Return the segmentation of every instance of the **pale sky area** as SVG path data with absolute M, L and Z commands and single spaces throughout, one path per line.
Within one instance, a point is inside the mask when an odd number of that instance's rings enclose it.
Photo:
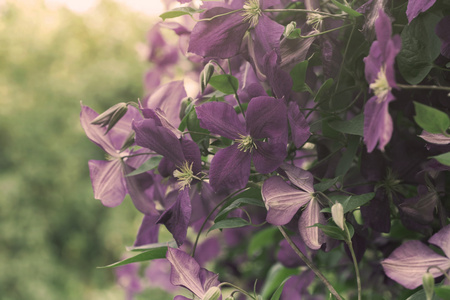
M 114 1 L 122 3 L 126 5 L 132 10 L 141 12 L 150 16 L 158 16 L 165 11 L 164 6 L 160 0 L 116 0 Z M 99 0 L 46 0 L 44 1 L 50 5 L 63 5 L 74 11 L 79 12 L 83 12 L 88 10 L 96 5 Z

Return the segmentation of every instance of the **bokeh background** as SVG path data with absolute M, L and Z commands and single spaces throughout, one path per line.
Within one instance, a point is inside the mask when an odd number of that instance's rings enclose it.
M 146 60 L 146 33 L 158 19 L 157 15 L 163 7 L 159 0 L 131 1 L 147 5 L 140 8 L 108 0 L 94 1 L 84 5 L 82 0 L 63 5 L 53 1 L 0 0 L 0 300 L 66 299 L 125 299 L 123 290 L 115 283 L 114 270 L 95 268 L 121 259 L 127 245 L 132 245 L 142 217 L 133 207 L 129 198 L 116 208 L 106 208 L 93 198 L 87 163 L 89 159 L 104 159 L 104 152 L 87 139 L 79 123 L 80 101 L 100 112 L 121 101 L 135 101 L 143 96 L 143 75 L 150 65 Z M 164 299 L 164 295 L 148 289 L 135 299 Z

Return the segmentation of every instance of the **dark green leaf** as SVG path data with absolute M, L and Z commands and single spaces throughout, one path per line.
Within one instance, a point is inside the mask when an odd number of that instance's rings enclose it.
M 146 261 L 163 258 L 167 257 L 166 256 L 167 248 L 166 246 L 164 247 L 157 248 L 143 252 L 137 255 L 123 260 L 106 266 L 100 267 L 97 268 L 107 268 L 116 267 L 132 263 Z
M 309 227 L 316 227 L 320 228 L 325 235 L 329 236 L 334 239 L 341 240 L 345 240 L 346 237 L 345 232 L 335 225 L 326 225 L 319 223 L 317 223 Z
M 157 167 L 159 164 L 162 158 L 162 156 L 156 156 L 152 157 L 146 161 L 137 169 L 133 171 L 126 175 L 128 178 L 128 176 L 132 176 L 147 172 Z
M 433 67 L 433 61 L 438 57 L 440 52 L 441 42 L 435 33 L 436 24 L 438 23 L 442 16 L 432 12 L 427 12 L 419 15 L 408 25 L 406 25 L 401 34 L 402 44 L 402 48 L 400 52 L 397 56 L 397 61 L 400 72 L 406 81 L 411 84 L 418 84 L 424 79 Z
M 363 136 L 364 124 L 364 116 L 363 114 L 359 114 L 352 119 L 347 121 L 341 120 L 332 121 L 329 125 L 337 131 L 343 133 L 361 136 Z
M 331 0 L 336 6 L 344 12 L 351 16 L 356 17 L 362 16 L 362 14 L 343 4 L 342 4 L 335 0 Z
M 435 159 L 442 164 L 448 166 L 450 166 L 450 152 L 448 152 L 446 153 L 431 157 Z
M 326 80 L 319 89 L 314 99 L 314 102 L 318 102 L 319 101 L 324 97 L 326 96 L 328 91 L 334 83 L 334 79 L 330 78 Z
M 335 176 L 345 175 L 350 168 L 354 159 L 359 146 L 360 138 L 359 136 L 349 135 L 348 138 L 348 145 L 344 152 L 343 156 L 340 159 L 335 172 Z
M 290 39 L 296 39 L 301 37 L 301 29 L 299 28 L 297 28 L 295 29 L 289 33 L 289 35 L 285 38 Z
M 223 219 L 227 216 L 229 212 L 235 209 L 245 205 L 250 205 L 264 207 L 264 203 L 260 199 L 248 198 L 239 198 L 234 201 L 229 205 L 221 210 L 219 214 L 216 216 L 215 220 L 217 221 Z
M 187 125 L 188 116 L 190 112 L 194 109 L 196 109 L 192 101 L 187 107 L 185 111 L 185 114 L 183 118 L 180 123 L 179 127 L 177 128 L 181 131 L 184 131 Z
M 422 289 L 420 290 L 409 297 L 405 300 L 426 300 L 426 295 L 424 290 Z M 432 299 L 433 300 L 438 300 L 438 299 L 435 294 Z
M 189 7 L 179 7 L 171 10 L 160 15 L 160 16 L 163 20 L 163 21 L 167 19 L 174 18 L 185 15 L 189 15 L 191 16 L 196 13 L 200 13 L 204 11 L 204 9 L 196 9 Z
M 203 139 L 206 137 L 209 132 L 209 131 L 201 127 L 200 126 L 198 118 L 195 109 L 191 110 L 187 117 L 187 121 L 186 123 L 188 131 L 189 129 L 190 135 L 195 142 L 198 143 Z
M 293 275 L 298 275 L 299 271 L 296 267 L 295 269 L 291 268 L 286 268 L 279 263 L 276 263 L 269 271 L 262 289 L 262 295 L 263 299 L 268 299 L 286 279 Z
M 450 286 L 448 285 L 444 286 L 444 285 L 440 286 L 436 286 L 434 290 L 437 296 L 441 298 L 442 299 L 450 299 Z
M 442 133 L 446 131 L 450 125 L 450 119 L 447 114 L 441 111 L 426 105 L 416 102 L 414 102 L 415 109 L 416 115 L 413 117 L 417 124 L 425 130 L 431 133 Z
M 292 90 L 298 92 L 311 91 L 310 89 L 305 82 L 306 77 L 306 73 L 308 65 L 308 60 L 304 60 L 306 61 L 301 62 L 294 66 L 290 72 L 290 75 L 293 81 L 293 85 Z
M 317 192 L 323 192 L 327 190 L 331 187 L 342 178 L 340 177 L 339 176 L 332 179 L 323 178 L 321 182 L 314 185 L 314 190 Z
M 271 226 L 258 232 L 252 236 L 247 248 L 247 255 L 250 256 L 254 255 L 257 251 L 267 246 L 273 245 L 274 243 L 274 236 L 279 232 L 277 227 L 275 227 Z
M 287 278 L 281 283 L 272 296 L 270 300 L 279 300 L 280 297 L 282 293 L 284 286 L 288 279 L 289 281 L 290 277 L 289 277 Z
M 228 95 L 233 94 L 238 90 L 239 84 L 238 79 L 235 77 L 227 74 L 223 74 L 221 75 L 217 75 L 210 78 L 209 84 L 217 90 L 224 93 Z
M 241 218 L 228 218 L 230 219 L 225 219 L 217 222 L 207 231 L 209 232 L 215 229 L 235 228 L 243 227 L 251 224 L 247 221 Z
M 372 200 L 375 195 L 375 193 L 366 193 L 368 194 L 356 195 L 352 196 L 342 195 L 333 195 L 329 197 L 334 201 L 340 202 L 343 206 L 344 210 L 344 214 L 355 209 L 367 203 L 371 200 Z M 325 212 L 331 212 L 329 208 L 326 208 L 321 211 Z

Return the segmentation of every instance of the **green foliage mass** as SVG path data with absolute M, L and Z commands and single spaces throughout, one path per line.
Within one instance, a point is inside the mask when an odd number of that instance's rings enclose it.
M 104 1 L 93 11 L 80 15 L 63 8 L 51 9 L 45 6 L 42 1 L 7 1 L 0 3 L 0 235 L 0 298 L 4 300 L 63 299 L 124 299 L 123 294 L 115 284 L 113 271 L 94 268 L 116 261 L 124 251 L 123 246 L 132 244 L 142 217 L 134 208 L 128 196 L 121 206 L 112 209 L 103 207 L 100 202 L 94 199 L 90 183 L 87 161 L 91 159 L 104 159 L 103 151 L 87 139 L 79 123 L 80 101 L 100 112 L 119 101 L 134 101 L 143 96 L 142 79 L 147 65 L 135 49 L 145 42 L 145 33 L 151 27 L 148 19 L 109 1 Z

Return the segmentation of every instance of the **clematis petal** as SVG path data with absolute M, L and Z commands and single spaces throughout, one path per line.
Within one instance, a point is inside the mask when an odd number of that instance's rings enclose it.
M 253 161 L 256 170 L 260 173 L 264 174 L 272 172 L 276 170 L 280 165 L 284 159 L 287 155 L 286 144 L 284 143 L 272 142 L 264 142 L 256 141 L 255 144 L 256 146 L 253 152 Z
M 288 99 L 290 95 L 293 84 L 292 79 L 288 73 L 279 67 L 281 60 L 274 49 L 264 56 L 264 67 L 267 78 L 269 84 L 272 88 L 274 95 L 279 99 L 283 98 Z
M 321 209 L 319 203 L 314 197 L 309 203 L 304 211 L 303 211 L 298 223 L 298 228 L 301 236 L 308 247 L 314 250 L 318 250 L 325 241 L 325 236 L 321 230 L 317 227 L 309 227 L 315 224 L 320 223 L 325 224 L 325 219 L 323 215 L 320 211 Z
M 294 300 L 309 299 L 313 299 L 311 295 L 309 295 L 307 289 L 314 280 L 315 274 L 311 270 L 307 270 L 296 276 L 292 276 L 285 284 L 281 296 L 280 300 Z
M 406 13 L 408 19 L 408 23 L 409 23 L 422 12 L 426 11 L 433 6 L 436 1 L 437 0 L 409 0 L 408 3 Z
M 268 179 L 263 183 L 262 190 L 262 195 L 265 202 L 265 205 L 268 211 L 266 219 L 268 223 L 275 225 L 284 225 L 288 223 L 302 206 L 306 204 L 311 200 L 311 196 L 309 193 L 301 191 L 288 185 L 281 177 L 275 176 Z
M 176 136 L 167 128 L 157 125 L 156 121 L 152 119 L 145 119 L 137 122 L 133 122 L 133 128 L 136 133 L 136 144 L 154 151 L 159 154 L 165 157 L 176 165 L 181 166 L 185 160 L 181 145 Z
M 158 242 L 159 226 L 161 225 L 157 224 L 156 225 L 157 219 L 160 217 L 157 215 L 144 215 L 143 219 L 136 238 L 134 245 L 136 247 L 149 244 L 156 243 Z
M 239 52 L 243 38 L 251 23 L 245 22 L 243 16 L 238 12 L 215 18 L 209 21 L 197 22 L 191 33 L 188 51 L 204 57 L 223 58 L 221 59 L 229 58 L 236 56 Z M 203 18 L 210 18 L 220 14 L 230 13 L 233 10 L 221 7 L 215 7 L 208 10 L 203 14 Z
M 313 184 L 314 179 L 313 175 L 309 172 L 290 164 L 282 163 L 281 167 L 285 172 L 292 184 L 304 190 L 309 193 L 314 193 L 314 189 Z
M 291 130 L 292 140 L 297 148 L 300 148 L 303 144 L 307 142 L 307 141 L 311 135 L 310 128 L 302 112 L 300 112 L 298 105 L 294 102 L 290 102 L 288 110 L 288 119 Z
M 265 96 L 261 96 L 252 99 L 248 105 L 246 117 L 247 127 L 247 131 L 250 133 L 251 137 L 256 139 L 267 138 L 279 139 L 279 140 L 287 143 L 287 123 L 286 118 L 287 114 L 287 110 L 286 106 L 282 100 L 279 100 L 272 97 Z
M 395 99 L 389 91 L 385 99 L 380 99 L 376 96 L 372 96 L 366 104 L 364 111 L 364 142 L 367 146 L 367 150 L 370 154 L 374 149 L 377 143 L 380 150 L 383 151 L 385 146 L 389 141 L 392 135 L 393 128 L 392 119 L 389 113 L 388 108 L 389 103 Z
M 245 129 L 242 123 L 239 119 L 233 107 L 227 103 L 221 102 L 209 102 L 201 105 L 196 108 L 197 115 L 200 122 L 200 126 L 208 130 L 212 133 L 217 134 L 223 137 L 234 140 L 240 138 L 240 135 L 246 135 Z
M 375 22 L 375 28 L 378 44 L 383 54 L 386 50 L 388 42 L 391 38 L 392 32 L 392 26 L 391 24 L 392 22 L 388 15 L 381 9 L 379 11 L 379 15 L 376 21 Z
M 450 144 L 450 137 L 448 137 L 443 134 L 433 134 L 428 132 L 424 130 L 421 135 L 418 136 L 430 143 L 442 145 Z
M 429 243 L 433 244 L 441 248 L 444 252 L 446 256 L 450 259 L 450 225 L 447 225 L 440 230 L 429 239 Z
M 132 176 L 124 176 L 127 188 L 134 205 L 138 210 L 144 214 L 149 215 L 160 215 L 156 209 L 155 204 L 147 195 L 145 191 L 154 183 L 152 176 L 148 173 L 143 173 Z M 129 174 L 136 169 L 131 167 L 126 164 L 123 165 L 125 174 Z
M 169 247 L 167 252 L 166 257 L 171 264 L 171 272 L 170 279 L 172 284 L 178 286 L 182 286 L 188 289 L 200 298 L 204 295 L 205 291 L 203 290 L 202 283 L 199 278 L 200 266 L 192 257 L 183 251 Z
M 294 268 L 307 265 L 302 261 L 289 244 L 286 240 L 283 240 L 279 243 L 280 249 L 277 255 L 277 260 L 281 262 L 285 267 L 290 268 Z M 292 240 L 304 255 L 310 257 L 309 253 L 302 239 L 297 235 L 291 237 Z
M 176 201 L 161 215 L 157 221 L 157 223 L 165 225 L 169 232 L 171 232 L 175 240 L 179 246 L 183 244 L 186 238 L 189 222 L 191 215 L 192 209 L 189 196 L 188 189 L 186 188 L 180 191 Z
M 407 241 L 398 248 L 386 259 L 381 262 L 382 265 L 387 276 L 409 289 L 413 289 L 421 285 L 422 285 L 422 278 L 430 266 L 437 266 L 445 270 L 450 268 L 450 259 L 437 254 L 424 244 L 418 241 Z M 435 277 L 441 276 L 442 274 L 437 268 L 430 268 L 429 272 Z
M 110 135 L 105 135 L 107 128 L 96 125 L 92 125 L 91 122 L 99 115 L 93 110 L 87 106 L 82 105 L 81 108 L 80 119 L 81 125 L 85 132 L 87 136 L 92 142 L 96 144 L 106 152 L 111 155 L 116 155 L 117 148 L 115 148 L 110 138 Z
M 181 140 L 181 145 L 184 156 L 187 162 L 192 163 L 192 170 L 194 174 L 195 175 L 196 175 L 201 172 L 201 154 L 199 148 L 196 143 L 190 140 L 184 139 Z
M 250 173 L 251 159 L 251 154 L 247 152 L 241 151 L 238 148 L 238 144 L 236 143 L 228 147 L 220 150 L 219 150 L 214 157 L 211 163 L 210 171 L 209 175 L 210 179 L 210 183 L 214 190 L 219 193 L 242 188 L 247 184 Z
M 102 204 L 109 207 L 114 207 L 122 203 L 127 191 L 123 174 L 121 161 L 117 159 L 112 161 L 107 161 L 89 160 L 89 170 L 95 199 L 101 200 Z
M 279 55 L 280 42 L 280 38 L 284 31 L 284 26 L 283 26 L 272 20 L 263 13 L 259 18 L 258 23 L 253 30 L 251 35 L 253 40 L 254 46 L 254 61 L 261 66 L 264 66 L 264 56 L 273 50 Z

